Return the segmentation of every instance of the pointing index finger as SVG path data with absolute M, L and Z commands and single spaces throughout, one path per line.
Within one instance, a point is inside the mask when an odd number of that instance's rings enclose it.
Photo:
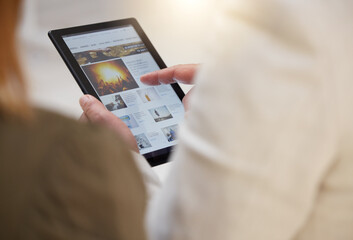
M 187 64 L 183 65 L 178 65 L 164 69 L 160 70 L 147 74 L 143 75 L 140 79 L 142 83 L 150 85 L 168 84 L 172 83 L 177 82 L 188 84 L 192 84 L 193 83 L 193 79 L 198 67 L 198 64 Z

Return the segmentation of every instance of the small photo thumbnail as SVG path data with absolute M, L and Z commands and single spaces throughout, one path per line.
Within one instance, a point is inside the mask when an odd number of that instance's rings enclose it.
M 139 126 L 136 121 L 134 117 L 131 115 L 125 115 L 121 117 L 120 118 L 130 129 L 135 128 Z
M 88 78 L 91 82 L 97 92 L 101 96 L 116 93 L 132 89 L 138 88 L 138 85 L 128 70 L 124 63 L 121 59 L 117 59 L 112 61 L 102 62 L 94 64 L 82 66 L 83 71 L 85 72 Z
M 141 133 L 143 134 L 141 134 L 134 136 L 136 140 L 139 150 L 147 148 L 152 147 L 151 143 L 150 143 L 145 134 Z
M 168 142 L 172 142 L 172 141 L 176 140 L 176 133 L 178 126 L 179 125 L 174 125 L 170 126 L 167 127 L 163 128 L 162 127 L 162 131 L 166 138 L 167 138 Z
M 104 106 L 110 111 L 112 111 L 120 109 L 127 108 L 127 106 L 125 102 L 124 102 L 122 98 L 119 94 L 111 97 L 112 101 Z
M 159 96 L 153 86 L 149 88 L 141 89 L 137 91 L 137 92 L 139 96 L 143 102 L 144 103 L 151 102 L 151 101 L 160 99 L 160 96 Z
M 155 121 L 156 122 L 158 122 L 173 118 L 173 117 L 169 111 L 166 106 L 162 106 L 162 107 L 155 108 L 153 109 L 149 109 L 150 114 L 151 114 Z

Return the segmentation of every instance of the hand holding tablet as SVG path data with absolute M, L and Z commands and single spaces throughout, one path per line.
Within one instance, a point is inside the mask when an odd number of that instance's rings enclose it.
M 98 124 L 105 126 L 110 129 L 114 132 L 118 134 L 125 142 L 130 149 L 138 153 L 139 151 L 135 138 L 129 128 L 121 119 L 116 117 L 113 113 L 106 109 L 104 105 L 98 100 L 90 95 L 85 95 L 80 98 L 80 104 L 83 112 L 80 118 L 80 122 L 90 122 Z
M 106 109 L 123 121 L 131 131 L 137 143 L 140 153 L 144 155 L 151 165 L 156 165 L 166 162 L 171 149 L 176 143 L 176 133 L 179 122 L 184 118 L 184 108 L 181 101 L 184 94 L 177 83 L 154 86 L 146 85 L 140 81 L 140 77 L 144 74 L 158 70 L 166 67 L 162 60 L 134 18 L 83 26 L 50 31 L 49 36 L 84 93 L 92 95 L 102 102 Z

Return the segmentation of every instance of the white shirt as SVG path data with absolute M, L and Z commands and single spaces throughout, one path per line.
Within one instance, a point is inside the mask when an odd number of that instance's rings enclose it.
M 281 1 L 241 0 L 235 1 L 224 1 L 223 17 L 212 31 L 214 39 L 208 50 L 210 60 L 204 64 L 197 77 L 196 86 L 191 103 L 191 110 L 180 130 L 178 147 L 172 158 L 175 163 L 168 179 L 151 204 L 148 217 L 148 228 L 151 240 L 192 240 L 264 239 L 268 240 L 307 239 L 353 239 L 353 2 L 347 0 L 321 1 L 285 0 Z

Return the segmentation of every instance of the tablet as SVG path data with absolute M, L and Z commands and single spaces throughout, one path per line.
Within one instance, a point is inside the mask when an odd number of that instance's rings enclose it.
M 80 87 L 84 93 L 93 95 L 103 103 L 106 108 L 122 120 L 131 130 L 134 135 L 141 154 L 143 154 L 149 163 L 153 166 L 165 163 L 173 147 L 177 143 L 176 134 L 179 122 L 184 118 L 184 108 L 181 100 L 185 95 L 178 84 L 151 86 L 145 85 L 140 82 L 140 75 L 167 67 L 141 28 L 135 18 L 126 19 L 89 25 L 53 30 L 47 33 Z

